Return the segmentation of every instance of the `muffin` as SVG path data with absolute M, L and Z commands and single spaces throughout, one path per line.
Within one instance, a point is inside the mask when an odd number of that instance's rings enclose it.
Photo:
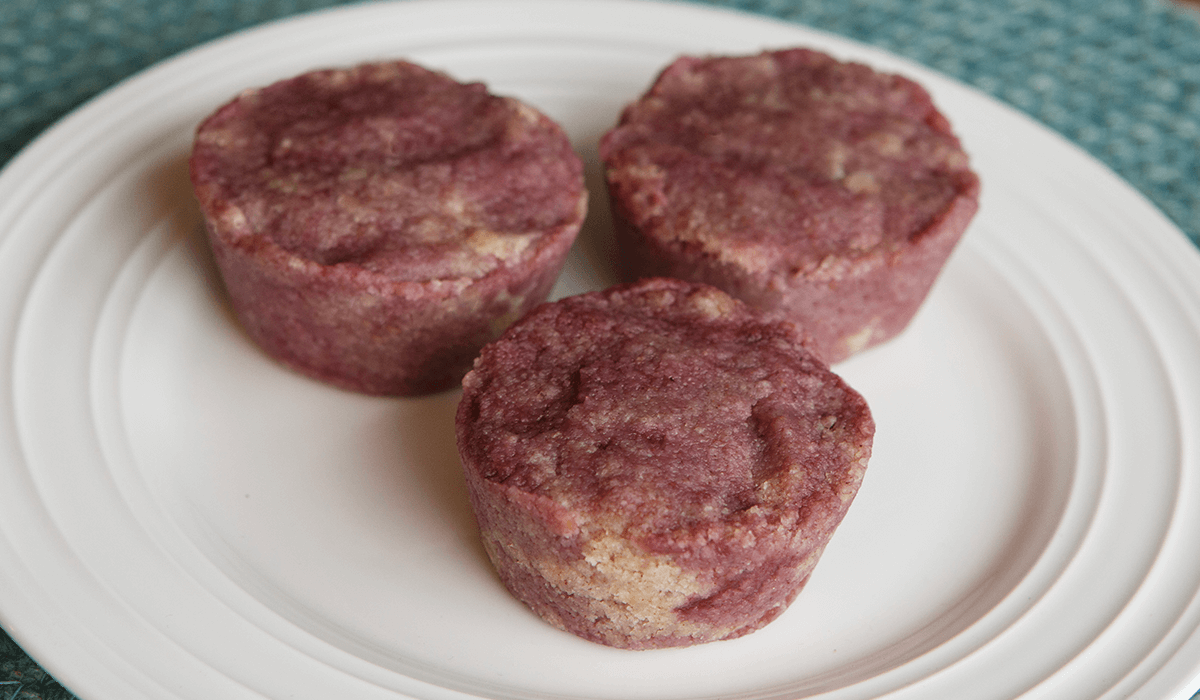
M 197 130 L 189 169 L 214 256 L 235 312 L 250 336 L 270 355 L 306 375 L 350 390 L 379 395 L 416 395 L 450 388 L 461 380 L 481 346 L 548 295 L 585 215 L 586 199 L 581 164 L 562 129 L 546 116 L 514 99 L 491 95 L 483 84 L 462 82 L 405 61 L 315 71 L 241 94 L 203 121 Z
M 508 590 L 550 624 L 595 642 L 631 650 L 683 646 L 743 636 L 777 618 L 800 592 L 859 488 L 871 450 L 874 426 L 866 401 L 805 347 L 794 324 L 765 320 L 761 314 L 714 287 L 670 279 L 648 279 L 542 305 L 485 348 L 466 377 L 456 419 L 457 437 L 468 490 L 486 551 Z
M 810 335 L 816 352 L 830 364 L 893 337 L 908 325 L 977 210 L 981 185 L 947 119 L 936 109 L 928 93 L 915 82 L 807 49 L 789 49 L 751 56 L 679 58 L 662 72 L 645 95 L 625 108 L 617 126 L 603 137 L 600 146 L 616 226 L 621 268 L 627 278 L 664 275 L 713 284 L 761 310 L 798 322 Z

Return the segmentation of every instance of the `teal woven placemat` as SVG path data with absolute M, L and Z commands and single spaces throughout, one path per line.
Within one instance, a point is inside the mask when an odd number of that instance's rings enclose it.
M 1091 152 L 1151 199 L 1196 243 L 1200 246 L 1200 12 L 1167 4 L 1167 0 L 698 0 L 702 2 L 790 20 L 885 48 L 955 77 L 1021 109 Z M 336 0 L 0 0 L 0 164 L 4 163 L 57 119 L 105 88 L 143 68 L 191 46 L 262 22 L 344 3 Z M 0 700 L 64 700 L 72 697 L 0 630 Z

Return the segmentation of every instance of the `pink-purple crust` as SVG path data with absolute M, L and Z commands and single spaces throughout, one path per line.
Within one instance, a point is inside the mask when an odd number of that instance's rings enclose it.
M 601 140 L 622 265 L 627 277 L 666 275 L 713 284 L 756 307 L 800 323 L 825 361 L 832 363 L 893 337 L 907 326 L 978 208 L 979 182 L 946 118 L 936 109 L 927 92 L 913 81 L 802 48 L 742 57 L 680 58 L 664 70 L 643 97 L 626 107 L 618 125 Z
M 718 289 L 674 279 L 649 279 L 542 305 L 485 348 L 466 378 L 455 425 L 466 481 L 485 547 L 507 589 L 548 622 L 589 640 L 629 649 L 682 646 L 742 636 L 774 620 L 797 595 L 857 492 L 869 457 L 874 427 L 866 402 L 805 348 L 793 323 L 773 322 Z
M 269 354 L 307 375 L 351 390 L 381 395 L 413 395 L 448 389 L 461 379 L 480 347 L 548 295 L 581 224 L 586 204 L 581 164 L 562 129 L 545 116 L 513 99 L 493 96 L 479 83 L 464 84 L 405 61 L 313 72 L 243 93 L 199 125 L 190 165 L 193 185 L 205 219 L 211 246 L 234 309 L 246 330 Z

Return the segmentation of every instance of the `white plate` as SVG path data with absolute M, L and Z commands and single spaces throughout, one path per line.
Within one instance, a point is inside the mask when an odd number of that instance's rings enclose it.
M 0 175 L 0 324 L 3 394 L 0 422 L 0 623 L 48 669 L 86 700 L 304 698 L 608 698 L 662 700 L 699 697 L 946 698 L 1186 698 L 1200 683 L 1200 361 L 1200 256 L 1154 208 L 1094 160 L 1024 117 L 961 85 L 885 53 L 800 27 L 692 6 L 605 0 L 449 0 L 356 6 L 263 27 L 210 44 L 147 71 L 93 101 L 45 134 Z M 901 338 L 839 367 L 872 404 L 880 430 L 863 491 L 802 596 L 777 622 L 744 639 L 687 649 L 631 653 L 590 644 L 544 625 L 504 592 L 478 545 L 453 443 L 454 392 L 418 400 L 373 399 L 337 391 L 282 370 L 254 347 L 234 323 L 205 248 L 184 167 L 196 122 L 240 89 L 322 66 L 400 55 L 527 99 L 563 122 L 589 163 L 595 211 L 555 294 L 603 286 L 611 280 L 604 251 L 608 225 L 593 144 L 662 65 L 681 52 L 736 52 L 807 44 L 924 81 L 957 126 L 984 179 L 983 209 L 917 320 Z

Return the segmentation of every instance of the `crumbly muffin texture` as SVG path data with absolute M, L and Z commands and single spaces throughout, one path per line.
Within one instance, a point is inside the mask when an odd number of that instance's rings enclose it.
M 714 287 L 656 278 L 544 305 L 485 348 L 466 379 L 457 421 L 460 454 L 486 550 L 510 591 L 553 625 L 606 645 L 636 649 L 687 645 L 742 636 L 775 619 L 797 595 L 859 487 L 869 456 L 874 427 L 866 402 L 805 348 L 792 324 L 771 322 Z
M 911 80 L 806 49 L 791 49 L 750 56 L 682 57 L 665 69 L 644 96 L 626 107 L 617 126 L 603 137 L 600 147 L 617 224 L 622 263 L 628 277 L 667 275 L 714 284 L 756 307 L 799 322 L 810 334 L 817 352 L 830 363 L 894 336 L 907 325 L 978 206 L 979 182 L 949 124 L 923 88 Z
M 408 62 L 394 61 L 312 72 L 243 93 L 209 117 L 198 128 L 191 163 L 192 179 L 222 276 L 242 324 L 268 352 L 305 373 L 361 392 L 391 394 L 425 393 L 457 384 L 479 348 L 513 319 L 545 299 L 582 222 L 586 205 L 581 163 L 561 128 L 543 114 L 513 99 L 493 95 L 480 83 L 464 83 Z

